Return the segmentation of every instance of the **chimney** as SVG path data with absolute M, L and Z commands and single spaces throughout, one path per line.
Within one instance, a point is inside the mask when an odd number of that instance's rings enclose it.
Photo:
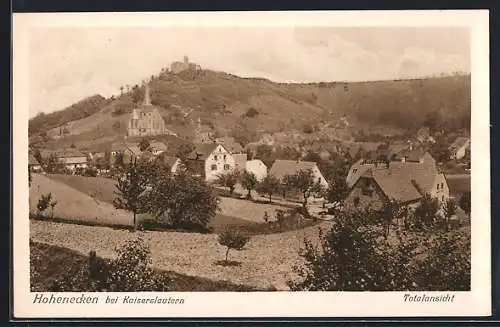
M 145 85 L 144 105 L 151 105 L 150 92 L 149 88 L 149 84 L 147 82 Z

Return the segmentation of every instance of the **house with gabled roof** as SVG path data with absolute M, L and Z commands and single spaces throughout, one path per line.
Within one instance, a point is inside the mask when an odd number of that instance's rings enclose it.
M 74 149 L 64 149 L 53 152 L 53 156 L 63 164 L 64 164 L 66 168 L 70 170 L 74 170 L 78 168 L 88 168 L 88 159 L 87 155 L 78 150 Z
M 236 163 L 234 158 L 228 150 L 223 145 L 215 143 L 199 143 L 195 145 L 195 149 L 187 156 L 186 165 L 189 171 L 195 176 L 203 178 L 205 181 L 210 182 L 216 181 L 219 175 L 234 171 L 236 167 Z
M 173 174 L 179 173 L 180 171 L 184 171 L 186 168 L 184 164 L 182 162 L 180 158 L 175 157 L 166 155 L 167 154 L 163 153 L 159 155 L 158 155 L 156 159 L 156 161 L 166 165 L 169 169 L 169 172 Z
M 437 199 L 440 204 L 443 203 L 449 199 L 449 190 L 445 175 L 438 171 L 436 165 L 431 163 L 409 162 L 400 162 L 394 161 L 376 165 L 370 165 L 366 167 L 355 176 L 351 176 L 349 191 L 344 203 L 347 210 L 353 210 L 365 208 L 380 209 L 386 201 L 395 200 L 404 205 L 413 206 L 418 205 L 425 194 Z
M 42 167 L 41 164 L 31 152 L 29 152 L 28 162 L 28 166 L 29 170 L 33 172 L 37 172 L 41 170 Z
M 301 171 L 306 171 L 310 170 L 313 174 L 314 179 L 320 183 L 322 187 L 326 189 L 329 185 L 327 181 L 321 172 L 317 164 L 314 162 L 298 160 L 281 160 L 277 159 L 273 164 L 268 174 L 280 179 L 287 175 L 293 175 Z
M 470 138 L 466 137 L 457 137 L 455 140 L 449 147 L 450 154 L 450 158 L 456 160 L 460 160 L 464 157 L 466 153 L 470 148 Z

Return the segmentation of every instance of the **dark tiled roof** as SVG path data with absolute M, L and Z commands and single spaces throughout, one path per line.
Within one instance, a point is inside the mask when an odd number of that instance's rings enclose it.
M 60 150 L 55 152 L 56 157 L 60 158 L 77 157 L 86 157 L 86 154 L 83 153 L 78 150 L 74 149 L 63 149 L 65 150 Z
M 196 145 L 195 143 L 195 148 L 188 157 L 189 159 L 196 160 L 204 160 L 217 148 L 218 144 L 216 143 L 197 143 Z
M 436 177 L 439 173 L 435 165 L 428 164 L 414 163 L 391 162 L 388 167 L 385 165 L 379 165 L 376 167 L 373 165 L 367 165 L 359 174 L 353 185 L 357 183 L 361 177 L 371 178 L 377 183 L 384 194 L 390 199 L 395 199 L 399 201 L 406 202 L 412 201 L 421 198 L 423 194 L 431 191 Z

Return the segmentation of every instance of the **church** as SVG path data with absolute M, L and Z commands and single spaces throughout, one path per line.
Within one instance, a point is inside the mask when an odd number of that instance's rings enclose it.
M 151 104 L 149 88 L 148 84 L 145 85 L 145 94 L 143 104 L 132 110 L 128 124 L 127 132 L 129 136 L 150 136 L 166 134 L 171 134 L 171 132 L 165 128 L 165 123 L 157 107 Z

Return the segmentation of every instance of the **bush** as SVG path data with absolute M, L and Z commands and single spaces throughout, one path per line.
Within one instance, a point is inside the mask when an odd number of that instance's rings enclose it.
M 250 107 L 244 115 L 244 117 L 251 118 L 255 117 L 259 115 L 259 111 L 252 107 Z
M 305 124 L 303 127 L 303 132 L 307 134 L 310 134 L 314 132 L 314 130 L 312 126 L 308 124 Z
M 225 262 L 228 263 L 228 256 L 230 249 L 238 250 L 239 251 L 243 249 L 250 239 L 250 237 L 240 231 L 236 229 L 228 229 L 221 233 L 218 238 L 218 243 L 223 246 L 226 246 L 227 248 L 225 256 Z
M 112 116 L 120 116 L 128 112 L 127 111 L 125 108 L 121 107 L 116 107 L 112 112 Z
M 151 267 L 151 258 L 150 249 L 141 236 L 127 241 L 121 246 L 116 249 L 118 256 L 109 263 L 102 259 L 97 257 L 95 251 L 91 251 L 88 261 L 87 267 L 82 267 L 78 272 L 69 272 L 62 278 L 54 282 L 50 291 L 57 292 L 95 291 L 124 292 L 157 291 L 167 291 L 171 281 L 165 276 L 154 271 Z

